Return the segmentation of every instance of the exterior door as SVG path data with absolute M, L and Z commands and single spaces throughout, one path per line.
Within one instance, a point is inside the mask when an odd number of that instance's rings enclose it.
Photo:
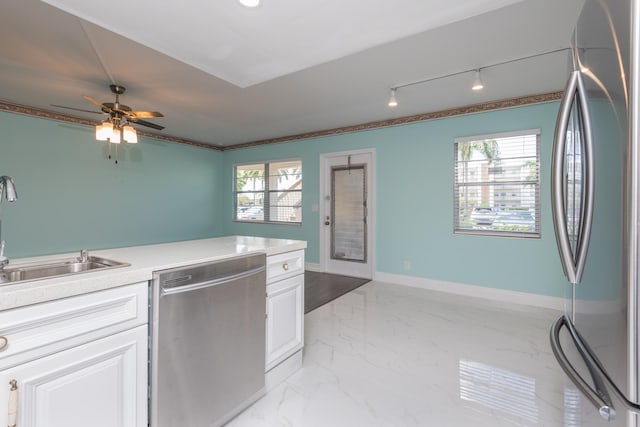
M 367 278 L 373 278 L 374 241 L 373 228 L 374 218 L 374 158 L 375 152 L 371 150 L 327 154 L 321 157 L 322 182 L 321 239 L 321 262 L 325 272 Z

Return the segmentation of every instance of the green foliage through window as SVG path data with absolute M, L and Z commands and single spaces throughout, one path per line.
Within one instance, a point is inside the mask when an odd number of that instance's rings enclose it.
M 540 193 L 539 188 L 540 176 L 539 131 L 526 131 L 517 133 L 493 135 L 489 137 L 469 138 L 460 138 L 455 141 L 454 148 L 455 169 L 454 174 L 454 233 L 485 234 L 522 237 L 540 237 Z
M 234 187 L 234 220 L 239 221 L 274 223 L 302 223 L 302 164 L 300 160 L 288 160 L 284 161 L 236 165 L 234 169 L 235 182 Z

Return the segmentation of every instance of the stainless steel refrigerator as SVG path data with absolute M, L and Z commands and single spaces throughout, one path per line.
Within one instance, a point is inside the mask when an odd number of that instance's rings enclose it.
M 558 116 L 553 150 L 551 179 L 554 227 L 562 265 L 567 278 L 565 308 L 564 314 L 551 327 L 551 346 L 560 365 L 587 401 L 593 404 L 592 416 L 573 425 L 607 425 L 607 421 L 616 425 L 640 426 L 639 407 L 638 284 L 639 159 L 638 150 L 638 96 L 639 0 L 587 0 L 580 15 L 573 35 L 571 52 L 572 62 L 567 85 Z

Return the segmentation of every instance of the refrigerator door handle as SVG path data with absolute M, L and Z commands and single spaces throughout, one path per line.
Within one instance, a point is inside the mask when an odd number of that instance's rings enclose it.
M 586 259 L 591 229 L 593 210 L 594 170 L 591 126 L 586 94 L 580 71 L 574 71 L 568 80 L 558 115 L 553 143 L 551 179 L 553 221 L 556 238 L 564 271 L 570 283 L 576 284 L 580 282 Z M 567 212 L 565 200 L 565 181 L 564 172 L 567 131 L 575 99 L 583 125 L 580 130 L 582 145 L 582 161 L 584 165 L 581 200 L 580 225 L 577 235 L 579 239 L 574 253 L 571 246 L 567 221 Z
M 616 415 L 616 411 L 602 379 L 598 372 L 596 367 L 592 365 L 591 360 L 584 352 L 583 346 L 578 342 L 579 338 L 572 332 L 567 319 L 564 314 L 553 323 L 550 333 L 551 348 L 558 362 L 566 374 L 578 388 L 598 410 L 601 417 L 608 421 L 612 421 Z M 572 365 L 566 356 L 562 348 L 559 337 L 560 331 L 563 326 L 567 328 L 579 352 L 589 371 L 596 389 L 586 382 Z
M 597 368 L 602 377 L 623 405 L 625 405 L 626 409 L 640 415 L 640 405 L 631 401 L 620 389 L 608 373 L 599 359 L 591 348 L 571 322 L 567 320 L 565 324 L 581 354 L 590 360 L 589 367 L 594 366 Z

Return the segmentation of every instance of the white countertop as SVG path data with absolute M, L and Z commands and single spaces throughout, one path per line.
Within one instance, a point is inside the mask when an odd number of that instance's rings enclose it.
M 41 302 L 82 294 L 152 279 L 153 272 L 187 265 L 213 261 L 254 253 L 264 253 L 268 256 L 306 248 L 306 241 L 243 236 L 228 236 L 224 237 L 160 244 L 101 250 L 89 250 L 89 255 L 101 257 L 127 263 L 131 266 L 114 268 L 103 271 L 96 271 L 49 279 L 21 282 L 13 284 L 0 285 L 0 311 Z M 9 267 L 14 268 L 21 265 L 39 263 L 64 258 L 70 258 L 79 256 L 79 251 L 74 253 L 11 260 Z

